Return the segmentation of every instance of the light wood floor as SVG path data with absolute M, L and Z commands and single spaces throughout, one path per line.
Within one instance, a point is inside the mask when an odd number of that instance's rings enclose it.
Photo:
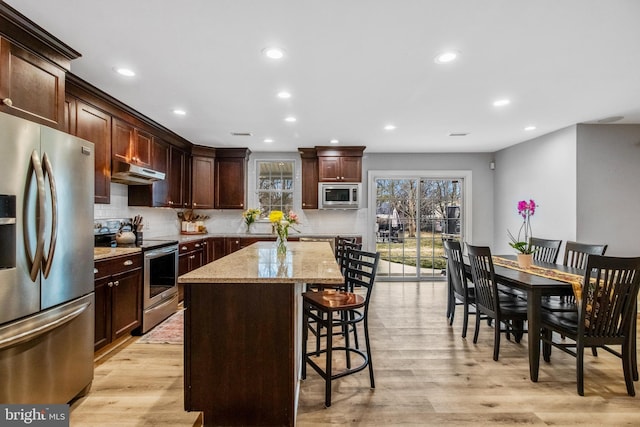
M 375 391 L 369 388 L 368 375 L 365 371 L 334 381 L 332 407 L 324 408 L 324 382 L 309 368 L 307 380 L 302 383 L 297 425 L 302 426 L 347 425 L 375 426 L 411 425 L 553 425 L 640 425 L 640 397 L 627 396 L 620 360 L 604 351 L 596 358 L 589 354 L 585 359 L 585 397 L 577 396 L 575 381 L 575 358 L 555 350 L 550 364 L 542 362 L 538 384 L 529 381 L 526 337 L 520 345 L 503 338 L 499 362 L 492 361 L 493 330 L 483 322 L 478 344 L 472 344 L 473 325 L 466 340 L 461 338 L 461 310 L 458 306 L 455 324 L 449 327 L 445 314 L 446 291 L 444 283 L 380 282 L 375 286 L 370 319 L 376 386 Z M 94 383 L 90 394 L 72 405 L 71 426 L 136 426 L 151 425 L 191 426 L 199 424 L 198 414 L 183 412 L 182 345 L 138 344 L 130 343 L 96 367 Z M 640 383 L 636 382 L 636 388 L 640 396 Z

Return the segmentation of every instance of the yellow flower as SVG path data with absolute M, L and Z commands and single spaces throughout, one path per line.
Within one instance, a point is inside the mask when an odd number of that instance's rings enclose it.
M 282 211 L 272 210 L 269 215 L 269 218 L 270 222 L 274 223 L 278 223 L 283 220 L 284 216 L 283 212 Z

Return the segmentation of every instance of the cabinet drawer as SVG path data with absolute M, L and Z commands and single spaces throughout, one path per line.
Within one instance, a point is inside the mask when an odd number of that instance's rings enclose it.
M 196 240 L 187 242 L 180 243 L 179 246 L 179 254 L 183 254 L 204 249 L 205 245 L 203 244 L 204 242 L 201 238 L 200 240 Z
M 107 276 L 141 268 L 143 262 L 141 253 L 137 253 L 135 254 L 115 257 L 97 261 L 94 264 L 94 279 L 99 279 Z

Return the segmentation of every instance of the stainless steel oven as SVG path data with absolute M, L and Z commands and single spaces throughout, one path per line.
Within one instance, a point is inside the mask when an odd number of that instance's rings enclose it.
M 142 247 L 144 260 L 143 287 L 143 316 L 142 333 L 145 333 L 178 310 L 178 290 L 177 286 L 178 266 L 178 244 L 173 242 L 167 246 L 146 248 Z M 146 240 L 145 245 L 150 244 L 151 241 Z

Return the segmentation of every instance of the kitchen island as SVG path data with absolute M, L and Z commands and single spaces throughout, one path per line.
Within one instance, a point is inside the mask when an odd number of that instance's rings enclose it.
M 275 242 L 258 242 L 179 277 L 179 282 L 185 285 L 185 410 L 204 412 L 204 422 L 208 425 L 294 425 L 300 384 L 302 321 L 301 296 L 305 283 L 336 285 L 343 283 L 343 279 L 328 242 L 289 242 L 286 256 L 277 256 Z

